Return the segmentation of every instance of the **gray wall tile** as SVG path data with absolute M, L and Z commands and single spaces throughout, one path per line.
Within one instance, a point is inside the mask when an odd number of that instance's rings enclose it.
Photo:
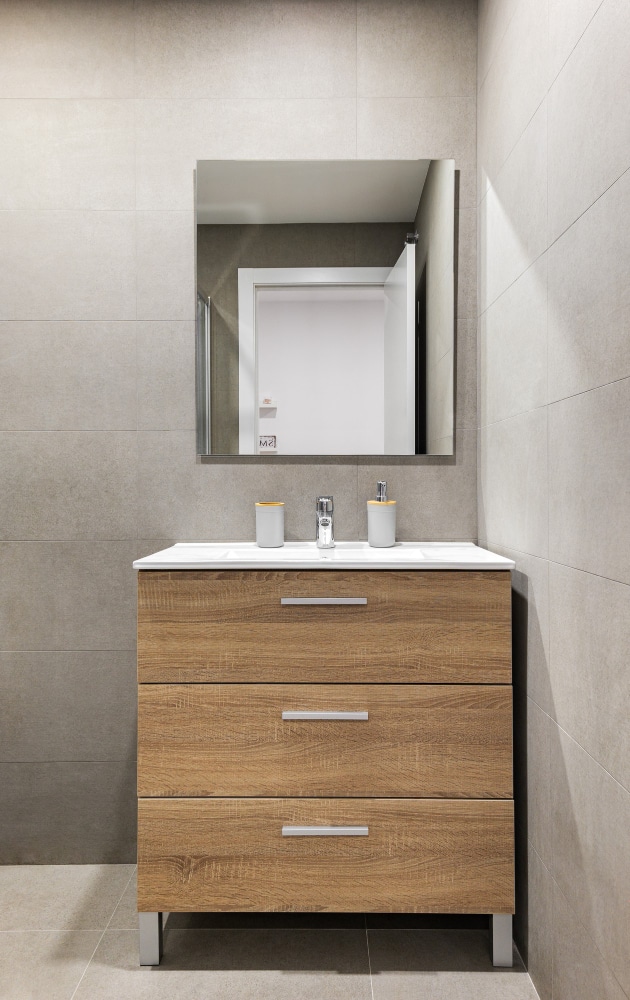
M 145 210 L 190 210 L 193 204 L 193 173 L 197 159 L 350 159 L 356 156 L 356 100 L 351 98 L 267 99 L 191 99 L 149 99 L 136 101 L 136 162 L 137 208 Z
M 138 367 L 138 430 L 194 430 L 196 418 L 195 403 L 195 322 L 172 322 L 146 321 L 137 323 Z
M 0 494 L 0 520 L 2 535 L 5 540 L 84 539 L 130 539 L 136 536 L 137 468 L 137 436 L 135 432 L 104 431 L 1 431 L 0 436 L 0 465 L 4 470 L 5 489 Z M 107 469 L 107 477 L 102 476 L 103 467 Z
M 625 444 L 630 436 L 630 378 L 555 403 L 549 407 L 549 450 L 550 480 L 549 537 L 550 557 L 559 562 L 630 584 L 630 507 L 627 501 L 630 489 L 630 462 Z
M 518 0 L 483 0 L 478 6 L 478 44 L 477 67 L 477 84 L 480 89 L 499 50 L 501 43 L 518 6 Z
M 419 4 L 411 0 L 396 0 L 384 3 L 380 0 L 365 0 L 357 5 L 357 92 L 360 97 L 432 97 L 439 96 L 468 97 L 476 86 L 476 4 L 468 0 L 432 0 Z
M 507 545 L 533 555 L 547 557 L 548 534 L 547 409 L 542 407 L 487 426 L 482 429 L 481 443 L 480 524 L 480 530 L 489 542 Z
M 97 4 L 78 4 L 73 0 L 56 0 L 53 6 L 45 0 L 4 0 L 0 8 L 0 91 L 5 98 L 108 98 L 129 97 L 133 95 L 134 59 L 133 0 L 102 0 Z
M 628 65 L 626 40 L 630 34 L 630 8 L 625 0 L 605 0 L 600 7 L 550 90 L 549 99 L 549 241 L 556 238 L 610 186 L 628 167 L 628 132 L 630 128 L 630 73 Z
M 547 246 L 547 117 L 545 103 L 536 112 L 519 139 L 479 208 L 480 234 L 485 250 L 480 259 L 479 274 L 479 307 L 482 312 L 493 302 L 543 253 Z
M 549 400 L 557 400 L 630 375 L 630 288 L 626 279 L 630 266 L 630 237 L 627 220 L 630 210 L 630 171 L 628 171 L 549 248 Z
M 607 967 L 606 960 L 592 940 L 587 930 L 573 911 L 559 888 L 555 885 L 553 901 L 554 915 L 553 938 L 553 1000 L 607 1000 L 625 1000 L 627 995 Z
M 136 855 L 136 762 L 49 762 L 45 763 L 0 763 L 0 784 L 3 806 L 0 816 L 0 855 L 3 864 L 134 864 Z
M 588 755 L 580 746 L 560 730 L 556 730 L 556 744 L 552 751 L 553 875 L 573 911 L 601 952 L 606 964 L 627 994 L 630 987 L 630 953 L 627 947 L 627 929 L 630 924 L 630 840 L 626 832 L 630 829 L 630 792 L 619 784 Z
M 135 649 L 135 573 L 132 567 L 136 547 L 133 541 L 0 542 L 0 554 L 3 570 L 0 580 L 0 634 L 6 650 L 94 649 L 131 650 Z
M 480 420 L 482 425 L 545 405 L 547 400 L 547 259 L 546 253 L 525 271 L 480 317 L 481 361 L 480 376 Z
M 179 540 L 253 540 L 255 536 L 255 501 L 260 500 L 281 500 L 285 502 L 285 536 L 287 540 L 314 538 L 315 499 L 318 494 L 333 494 L 335 501 L 335 535 L 340 539 L 356 537 L 356 464 L 343 460 L 322 464 L 309 460 L 286 460 L 282 462 L 251 460 L 248 464 L 238 459 L 228 462 L 217 460 L 195 464 L 195 438 L 192 432 L 139 433 L 139 530 L 143 537 L 175 537 Z
M 561 0 L 548 0 L 549 18 L 549 79 L 551 84 L 555 79 L 586 29 L 591 19 L 601 5 L 602 0 L 574 0 L 569 4 Z
M 630 644 L 630 586 L 551 563 L 550 568 L 550 669 L 554 712 L 557 723 L 626 788 L 630 790 L 630 731 L 627 718 L 627 707 L 630 702 L 630 673 L 626 667 Z
M 554 883 L 550 872 L 530 845 L 528 851 L 528 923 L 526 967 L 541 1000 L 552 1000 L 552 974 L 554 925 L 553 918 L 553 903 Z M 521 942 L 516 938 L 519 947 Z
M 121 210 L 135 208 L 134 111 L 132 102 L 123 100 L 3 100 L 0 104 L 0 210 L 33 209 L 84 209 Z
M 3 239 L 0 245 L 0 320 L 133 320 L 136 312 L 135 283 L 135 222 L 133 213 L 108 211 L 28 211 L 2 212 Z
M 193 205 L 192 200 L 190 210 L 179 212 L 136 212 L 137 238 L 137 320 L 180 321 L 195 321 L 195 281 L 194 250 L 195 230 Z
M 0 430 L 135 430 L 137 425 L 136 406 L 136 329 L 134 323 L 0 322 Z
M 496 52 L 479 92 L 478 125 L 479 159 L 479 197 L 483 196 L 503 165 L 546 95 L 548 72 L 548 23 L 547 0 L 516 0 L 512 16 L 506 11 L 509 22 L 502 38 L 496 42 Z M 503 18 L 495 18 L 493 25 L 494 30 L 499 30 L 505 22 Z M 479 63 L 484 64 L 485 57 L 482 52 Z
M 3 692 L 3 722 L 0 737 L 0 762 L 15 762 L 134 760 L 136 755 L 136 653 L 85 650 L 58 652 L 0 652 L 0 688 Z
M 297 5 L 287 0 L 277 0 L 273 4 L 243 3 L 236 4 L 220 0 L 189 0 L 184 4 L 176 0 L 138 0 L 135 5 L 136 83 L 138 97 L 240 97 L 244 98 L 323 97 L 354 97 L 356 90 L 356 5 L 348 0 L 308 0 Z

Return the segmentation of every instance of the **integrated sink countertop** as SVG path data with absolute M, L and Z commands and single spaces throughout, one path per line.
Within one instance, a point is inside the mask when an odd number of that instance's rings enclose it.
M 305 542 L 287 542 L 279 548 L 260 548 L 254 542 L 180 543 L 133 562 L 134 569 L 143 570 L 272 569 L 342 569 L 351 570 L 372 569 L 393 570 L 400 569 L 445 570 L 508 570 L 514 567 L 514 562 L 471 543 L 459 542 L 400 542 L 390 548 L 373 548 L 365 541 L 340 541 L 331 549 L 318 549 L 313 541 Z

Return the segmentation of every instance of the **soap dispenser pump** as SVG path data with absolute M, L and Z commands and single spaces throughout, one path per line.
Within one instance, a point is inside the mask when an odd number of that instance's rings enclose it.
M 368 544 L 373 547 L 390 547 L 395 544 L 396 528 L 396 501 L 387 499 L 387 481 L 377 481 L 376 500 L 367 500 L 368 532 Z

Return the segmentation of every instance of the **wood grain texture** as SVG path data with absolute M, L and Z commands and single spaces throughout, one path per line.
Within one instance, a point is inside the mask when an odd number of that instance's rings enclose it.
M 138 574 L 138 678 L 143 683 L 209 682 L 492 683 L 511 683 L 511 588 L 509 572 L 460 571 L 225 571 L 143 571 Z M 282 596 L 367 596 L 367 606 L 280 606 Z
M 462 685 L 375 685 L 192 684 L 186 685 L 139 685 L 138 789 L 141 796 L 405 796 L 460 798 L 510 798 L 512 794 L 512 689 L 508 686 Z M 369 711 L 368 721 L 281 720 L 283 710 Z
M 138 910 L 142 911 L 280 911 L 509 913 L 514 909 L 513 830 L 513 803 L 504 800 L 324 799 L 139 799 Z M 281 837 L 282 825 L 368 825 L 368 837 Z

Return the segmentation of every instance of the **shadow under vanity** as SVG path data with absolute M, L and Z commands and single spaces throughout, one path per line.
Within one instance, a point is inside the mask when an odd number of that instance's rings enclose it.
M 487 914 L 492 918 L 493 964 L 511 966 L 514 901 L 511 644 L 511 562 L 470 544 L 404 544 L 360 560 L 349 543 L 339 553 L 300 560 L 299 547 L 256 551 L 255 545 L 179 545 L 138 561 L 139 782 L 138 892 L 141 964 L 158 964 L 161 953 L 161 912 L 334 912 Z

